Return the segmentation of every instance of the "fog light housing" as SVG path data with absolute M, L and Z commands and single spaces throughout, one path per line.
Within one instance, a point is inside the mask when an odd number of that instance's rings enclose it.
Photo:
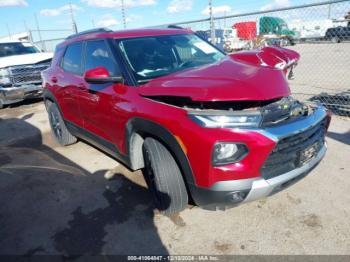
M 245 144 L 237 143 L 219 142 L 214 145 L 213 149 L 212 158 L 212 162 L 214 166 L 224 165 L 234 163 L 243 159 L 248 153 L 248 149 Z
M 242 202 L 246 197 L 248 193 L 249 192 L 241 191 L 236 191 L 229 193 L 226 197 L 226 198 L 228 202 L 236 204 Z

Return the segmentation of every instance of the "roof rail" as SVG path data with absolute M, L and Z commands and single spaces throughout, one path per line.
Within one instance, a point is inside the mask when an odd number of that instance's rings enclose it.
M 183 27 L 176 25 L 168 25 L 167 28 L 180 29 L 185 29 Z
M 111 32 L 113 32 L 112 30 L 105 28 L 95 28 L 97 29 L 92 29 L 84 31 L 71 35 L 66 38 L 66 40 L 74 38 L 80 36 L 93 33 Z

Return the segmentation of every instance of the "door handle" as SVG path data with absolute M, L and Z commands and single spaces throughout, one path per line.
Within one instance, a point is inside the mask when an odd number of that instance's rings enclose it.
M 51 80 L 53 83 L 57 83 L 58 82 L 57 77 L 52 77 Z

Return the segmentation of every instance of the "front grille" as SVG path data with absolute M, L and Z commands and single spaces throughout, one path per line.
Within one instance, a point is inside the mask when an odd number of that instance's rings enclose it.
M 268 179 L 275 177 L 300 167 L 315 157 L 320 150 L 324 144 L 324 138 L 326 130 L 326 118 L 319 123 L 303 132 L 293 135 L 287 137 L 282 139 L 278 142 L 273 150 L 265 162 L 263 166 L 260 171 L 263 178 Z
M 49 67 L 49 63 L 40 63 L 38 64 L 27 65 L 13 66 L 9 67 L 10 74 L 10 78 L 14 86 L 22 85 L 27 84 L 40 84 L 42 80 L 41 79 L 41 72 Z

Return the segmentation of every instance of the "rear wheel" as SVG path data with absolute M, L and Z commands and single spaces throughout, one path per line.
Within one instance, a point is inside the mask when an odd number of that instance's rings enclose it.
M 169 215 L 180 212 L 180 211 L 184 210 L 188 203 L 188 196 L 185 184 L 179 168 L 175 160 L 171 154 L 166 148 L 165 146 L 158 141 L 152 138 L 146 138 L 143 145 L 143 152 L 145 164 L 144 175 L 148 186 L 153 198 L 156 207 L 162 214 Z
M 334 43 L 340 43 L 340 41 L 339 37 L 335 36 L 331 38 L 331 42 Z
M 56 140 L 60 145 L 64 146 L 72 144 L 76 142 L 77 138 L 70 133 L 66 126 L 59 110 L 56 104 L 51 102 L 47 102 L 47 108 L 49 119 L 50 125 L 54 136 Z

